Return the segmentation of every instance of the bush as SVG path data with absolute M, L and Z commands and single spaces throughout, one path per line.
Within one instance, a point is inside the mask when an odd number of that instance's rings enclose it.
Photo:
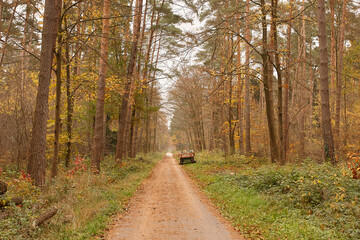
M 249 237 L 260 238 L 258 235 L 260 231 L 266 239 L 360 239 L 360 206 L 359 202 L 360 194 L 360 181 L 353 178 L 352 172 L 346 165 L 336 166 L 327 163 L 319 164 L 309 159 L 304 160 L 301 164 L 289 164 L 285 166 L 279 166 L 257 159 L 239 157 L 227 160 L 222 157 L 198 154 L 198 164 L 185 166 L 192 176 L 196 177 L 206 191 L 216 202 L 225 215 L 229 217 L 241 232 Z

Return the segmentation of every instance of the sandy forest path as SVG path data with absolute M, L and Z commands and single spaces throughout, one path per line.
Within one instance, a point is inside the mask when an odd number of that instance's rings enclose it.
M 117 220 L 108 233 L 106 239 L 117 240 L 136 240 L 140 239 L 153 240 L 170 240 L 174 239 L 199 240 L 217 240 L 242 239 L 236 231 L 232 229 L 228 222 L 221 217 L 214 207 L 211 206 L 205 196 L 201 194 L 190 178 L 186 175 L 173 157 L 171 153 L 167 153 L 154 169 L 152 174 L 142 186 L 137 194 L 132 198 L 128 212 Z

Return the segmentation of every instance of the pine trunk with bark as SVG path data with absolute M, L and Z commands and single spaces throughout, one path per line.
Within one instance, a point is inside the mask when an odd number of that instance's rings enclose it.
M 245 47 L 245 132 L 246 154 L 250 154 L 252 150 L 251 145 L 251 119 L 250 98 L 250 70 L 249 72 L 250 66 L 250 48 L 249 44 L 246 44 Z M 245 36 L 247 43 L 250 43 L 251 39 L 250 20 L 250 0 L 246 0 L 246 36 Z
M 122 97 L 122 102 L 120 108 L 120 113 L 118 127 L 117 140 L 116 153 L 115 158 L 120 159 L 124 157 L 126 153 L 125 144 L 126 146 L 126 141 L 125 137 L 127 121 L 128 121 L 130 98 L 131 86 L 133 82 L 133 75 L 136 63 L 137 52 L 138 48 L 138 43 L 140 35 L 141 22 L 142 8 L 142 0 L 136 0 L 136 4 L 134 14 L 134 25 L 132 45 L 130 54 L 125 83 L 125 88 L 124 86 L 125 91 Z
M 284 149 L 283 142 L 283 89 L 282 72 L 280 58 L 278 48 L 278 35 L 277 24 L 278 14 L 277 16 L 278 1 L 276 0 L 272 0 L 272 8 L 271 12 L 272 18 L 273 34 L 272 36 L 273 40 L 273 44 L 275 63 L 275 67 L 277 74 L 278 80 L 277 84 L 278 90 L 277 109 L 278 117 L 278 126 L 279 146 L 279 163 L 284 166 L 285 162 L 285 161 L 283 153 Z
M 339 148 L 340 144 L 340 118 L 341 108 L 342 88 L 343 80 L 342 82 L 343 68 L 344 47 L 345 35 L 345 30 L 347 2 L 349 0 L 343 0 L 343 5 L 341 21 L 340 28 L 340 32 L 338 44 L 338 60 L 336 76 L 336 95 L 335 128 L 335 137 L 337 149 Z
M 320 63 L 319 67 L 320 81 L 321 110 L 321 119 L 323 136 L 324 146 L 324 156 L 325 160 L 329 160 L 333 164 L 337 163 L 336 162 L 334 151 L 334 147 L 333 136 L 332 132 L 330 111 L 329 98 L 329 92 L 328 69 L 328 58 L 326 32 L 326 25 L 325 4 L 325 0 L 317 0 L 318 16 L 318 20 L 319 42 L 319 47 Z
M 283 115 L 283 158 L 285 162 L 287 158 L 287 153 L 289 146 L 289 94 L 290 86 L 291 78 L 290 80 L 291 66 L 291 24 L 292 24 L 291 20 L 289 20 L 289 22 L 287 28 L 287 46 L 286 65 L 286 69 L 284 83 L 284 94 Z M 290 0 L 290 8 L 289 19 L 291 19 L 292 19 L 292 9 L 293 5 L 292 0 Z
M 66 145 L 65 162 L 65 166 L 69 168 L 71 157 L 72 135 L 73 108 L 74 104 L 73 97 L 74 92 L 71 91 L 71 83 L 70 54 L 70 50 L 69 41 L 66 41 L 65 46 L 66 71 L 66 89 L 67 111 L 66 123 L 67 139 Z M 75 58 L 75 62 L 74 75 L 80 75 L 79 58 L 80 54 L 76 54 Z M 66 28 L 64 29 L 67 29 L 67 22 L 65 17 L 65 24 Z M 69 36 L 69 34 L 67 30 L 66 33 L 67 39 Z M 79 46 L 77 46 L 78 50 Z
M 109 28 L 110 6 L 110 0 L 104 0 L 103 11 L 103 23 L 102 30 L 101 49 L 100 56 L 99 73 L 97 91 L 96 107 L 94 129 L 94 134 L 92 148 L 92 153 L 91 164 L 93 172 L 100 172 L 100 167 L 101 158 L 104 148 L 103 150 L 104 142 L 103 144 L 104 122 L 105 88 L 106 82 L 105 82 L 107 70 L 107 66 L 106 64 L 108 56 Z
M 267 32 L 266 11 L 265 0 L 261 0 L 260 6 L 262 13 L 262 52 L 263 74 L 263 78 L 264 88 L 266 107 L 266 111 L 268 126 L 270 145 L 271 162 L 277 162 L 279 159 L 279 151 L 277 141 L 275 122 L 274 104 L 273 93 L 273 84 L 271 79 L 269 75 L 269 68 L 273 66 L 269 66 L 270 60 L 268 50 Z
M 60 115 L 61 105 L 61 89 L 62 81 L 61 77 L 62 69 L 62 43 L 63 37 L 62 39 L 61 29 L 62 21 L 60 18 L 59 25 L 59 32 L 57 40 L 57 50 L 55 54 L 56 60 L 56 86 L 55 109 L 55 119 L 54 142 L 54 155 L 52 161 L 51 177 L 54 178 L 57 174 L 58 169 L 57 168 L 59 160 L 59 144 L 61 125 L 61 119 Z
M 59 22 L 61 11 L 61 0 L 46 0 L 45 3 L 44 20 L 43 27 L 41 48 L 40 67 L 38 89 L 36 100 L 35 111 L 33 122 L 32 134 L 29 153 L 27 171 L 38 187 L 44 185 L 45 181 L 46 151 L 46 138 L 47 128 L 49 91 L 50 82 L 52 65 L 55 48 Z

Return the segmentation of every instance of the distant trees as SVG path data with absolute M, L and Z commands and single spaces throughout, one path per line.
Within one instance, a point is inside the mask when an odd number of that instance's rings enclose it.
M 196 73 L 184 73 L 179 75 L 178 84 L 186 79 L 194 83 L 197 76 L 207 80 L 202 109 L 211 109 L 212 113 L 204 113 L 205 132 L 211 130 L 211 134 L 205 136 L 205 140 L 210 150 L 221 149 L 226 153 L 234 153 L 234 141 L 236 151 L 242 153 L 245 144 L 247 154 L 268 152 L 273 162 L 284 164 L 295 157 L 311 156 L 317 158 L 322 155 L 335 164 L 335 155 L 341 156 L 349 146 L 342 145 L 340 139 L 345 135 L 349 137 L 348 113 L 341 108 L 346 106 L 346 96 L 342 80 L 346 75 L 343 70 L 343 58 L 346 54 L 345 41 L 350 45 L 356 44 L 343 27 L 349 24 L 347 15 L 359 15 L 351 9 L 351 1 L 330 1 L 329 17 L 324 9 L 328 6 L 322 1 L 317 2 L 320 11 L 316 11 L 316 6 L 311 3 L 300 1 L 279 2 L 275 0 L 267 1 L 260 0 L 255 2 L 229 0 L 227 1 L 209 1 L 207 6 L 198 6 L 205 23 L 203 31 L 199 32 L 197 41 L 203 41 L 202 49 L 198 54 L 198 61 L 203 63 L 193 67 Z M 174 105 L 174 115 L 171 127 L 173 137 L 179 145 L 188 142 L 196 147 L 195 131 L 184 118 L 182 121 L 180 115 L 184 114 L 178 106 L 183 106 L 184 97 L 190 102 L 189 96 L 178 95 L 182 90 L 176 84 L 171 94 Z M 331 39 L 331 68 L 327 69 L 326 40 Z M 331 21 L 328 32 L 324 21 L 328 16 Z M 335 139 L 338 144 L 334 146 L 331 128 L 335 129 Z M 237 125 L 239 131 L 233 132 L 233 124 Z M 326 77 L 332 75 L 330 84 Z M 237 77 L 237 84 L 232 83 Z M 233 92 L 238 92 L 235 98 Z M 323 135 L 319 134 L 322 128 Z
M 0 51 L 1 62 L 0 81 L 2 87 L 0 93 L 1 102 L 0 121 L 4 127 L 0 132 L 0 151 L 6 162 L 0 162 L 0 167 L 11 165 L 23 169 L 26 164 L 28 171 L 37 186 L 42 186 L 45 182 L 46 169 L 51 165 L 51 176 L 56 177 L 59 163 L 66 168 L 72 165 L 72 157 L 78 155 L 91 155 L 91 164 L 96 173 L 101 169 L 101 160 L 104 154 L 117 154 L 118 159 L 135 156 L 139 152 L 157 151 L 167 147 L 169 141 L 166 116 L 162 111 L 162 98 L 158 81 L 160 62 L 165 53 L 160 49 L 169 47 L 171 39 L 182 33 L 174 24 L 186 19 L 174 13 L 169 1 L 136 1 L 136 7 L 132 7 L 132 0 L 113 1 L 109 0 L 93 1 L 70 0 L 56 1 L 45 1 L 44 25 L 39 21 L 42 7 L 38 1 L 26 1 L 0 2 Z M 6 136 L 11 136 L 8 143 L 2 139 Z M 42 29 L 41 44 L 40 48 L 40 29 Z M 118 144 L 117 135 L 121 136 Z M 39 78 L 35 77 L 39 70 Z M 35 102 L 36 91 L 38 96 Z
M 176 11 L 179 7 L 166 0 L 109 1 L 45 0 L 43 24 L 40 20 L 42 7 L 39 1 L 0 1 L 0 122 L 3 126 L 0 130 L 0 165 L 13 165 L 20 169 L 26 168 L 37 185 L 44 185 L 46 169 L 52 163 L 52 176 L 56 175 L 59 163 L 67 167 L 72 164 L 72 158 L 78 154 L 91 155 L 92 165 L 97 172 L 101 170 L 101 158 L 106 154 L 114 154 L 119 161 L 126 157 L 135 157 L 138 152 L 151 152 L 166 146 L 168 140 L 166 115 L 162 109 L 164 102 L 158 77 L 176 79 L 169 97 L 173 106 L 173 119 L 171 123 L 172 140 L 177 144 L 189 143 L 197 150 L 222 150 L 227 155 L 238 152 L 242 154 L 269 154 L 273 161 L 282 164 L 295 158 L 323 156 L 335 163 L 335 158 L 351 150 L 359 139 L 356 134 L 360 104 L 357 100 L 359 68 L 357 64 L 359 49 L 359 33 L 355 29 L 359 22 L 356 1 L 349 0 L 324 2 L 318 0 L 319 12 L 314 3 L 295 0 L 284 2 L 275 0 L 242 1 L 238 0 L 208 1 L 204 4 L 200 1 L 180 1 L 184 8 L 192 9 L 205 22 L 199 33 L 183 32 L 178 24 L 192 21 Z M 174 59 L 183 61 L 186 51 L 194 46 L 198 47 L 194 66 L 185 65 L 172 71 L 164 70 Z M 327 27 L 324 19 L 332 20 Z M 328 40 L 330 49 L 325 49 Z

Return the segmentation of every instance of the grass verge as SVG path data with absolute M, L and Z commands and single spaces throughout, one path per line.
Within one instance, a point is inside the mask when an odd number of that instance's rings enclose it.
M 74 164 L 73 168 L 69 170 L 61 170 L 58 176 L 40 192 L 25 180 L 22 179 L 21 174 L 15 180 L 11 173 L 3 173 L 2 178 L 7 178 L 10 191 L 8 196 L 21 194 L 25 200 L 22 208 L 13 206 L 6 210 L 11 213 L 10 217 L 0 221 L 1 239 L 46 239 L 50 240 L 55 239 L 102 239 L 107 226 L 113 216 L 122 212 L 126 206 L 130 198 L 144 179 L 148 177 L 155 164 L 162 158 L 162 154 L 152 154 L 134 159 L 125 160 L 121 165 L 116 163 L 113 158 L 107 158 L 102 163 L 102 169 L 100 174 L 96 175 L 91 174 L 87 169 L 89 164 L 88 160 L 82 159 L 77 159 Z M 50 220 L 39 227 L 34 229 L 29 227 L 29 223 L 41 212 L 54 207 L 58 208 L 58 213 Z M 15 184 L 20 181 L 20 186 Z
M 207 195 L 218 207 L 224 216 L 230 220 L 234 226 L 241 234 L 250 239 L 356 239 L 360 239 L 360 206 L 359 202 L 360 192 L 360 184 L 359 180 L 352 179 L 350 171 L 345 167 L 338 166 L 334 167 L 328 164 L 317 164 L 309 159 L 300 164 L 292 164 L 282 167 L 270 164 L 263 159 L 254 159 L 241 156 L 235 156 L 226 160 L 219 154 L 211 154 L 204 152 L 196 156 L 197 164 L 183 165 L 187 172 L 196 180 Z

